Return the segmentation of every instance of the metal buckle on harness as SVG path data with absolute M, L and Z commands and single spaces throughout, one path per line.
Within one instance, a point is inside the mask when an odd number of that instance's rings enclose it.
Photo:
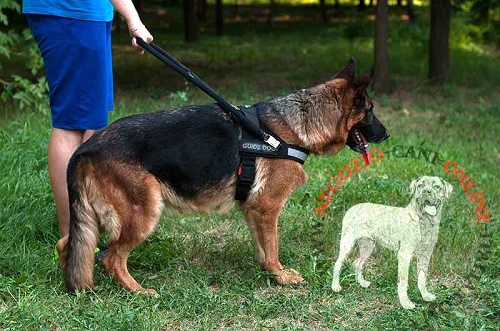
M 281 144 L 277 139 L 270 135 L 264 132 L 262 132 L 262 137 L 264 141 L 265 142 L 274 148 L 277 149 L 281 146 Z

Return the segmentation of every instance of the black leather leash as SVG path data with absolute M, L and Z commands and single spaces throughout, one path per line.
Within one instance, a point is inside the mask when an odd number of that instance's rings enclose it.
M 153 43 L 148 44 L 143 39 L 136 37 L 136 41 L 139 46 L 144 49 L 169 66 L 174 70 L 214 99 L 225 111 L 237 121 L 237 123 L 250 133 L 260 138 L 275 149 L 279 149 L 281 145 L 280 141 L 263 130 L 260 126 L 257 120 L 247 117 L 244 111 L 239 107 L 229 103 L 218 94 L 206 83 L 174 57 L 157 45 Z
M 258 117 L 258 110 L 255 106 L 249 107 L 240 107 L 230 104 L 219 95 L 207 84 L 181 63 L 174 57 L 158 46 L 153 43 L 149 44 L 140 38 L 136 38 L 137 44 L 173 69 L 214 99 L 220 106 L 224 110 L 242 127 L 242 137 L 239 142 L 240 163 L 237 172 L 238 178 L 235 196 L 235 200 L 245 201 L 248 197 L 255 180 L 256 172 L 255 166 L 257 157 L 289 159 L 293 160 L 301 164 L 305 162 L 308 154 L 307 150 L 299 146 L 288 144 L 278 136 L 271 132 L 266 132 L 260 125 Z

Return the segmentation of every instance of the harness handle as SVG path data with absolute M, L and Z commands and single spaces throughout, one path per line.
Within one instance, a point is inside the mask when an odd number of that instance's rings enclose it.
M 157 45 L 153 43 L 149 44 L 145 42 L 142 38 L 136 37 L 136 41 L 139 46 L 147 51 L 166 64 L 215 100 L 219 105 L 223 109 L 239 123 L 243 128 L 256 136 L 260 137 L 268 144 L 277 149 L 281 146 L 281 143 L 274 137 L 270 135 L 260 128 L 260 126 L 247 118 L 244 112 L 238 107 L 229 103 L 218 94 L 205 82 L 201 79 L 193 72 L 174 57 Z

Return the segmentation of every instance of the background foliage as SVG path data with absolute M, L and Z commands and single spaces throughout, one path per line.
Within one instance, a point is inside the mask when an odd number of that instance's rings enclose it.
M 279 287 L 255 264 L 250 236 L 237 208 L 224 215 L 164 215 L 156 232 L 130 255 L 129 271 L 142 285 L 158 290 L 159 299 L 124 292 L 97 264 L 95 270 L 96 290 L 74 296 L 65 293 L 62 275 L 53 255 L 59 232 L 47 172 L 46 148 L 51 127 L 49 116 L 26 107 L 20 110 L 19 101 L 11 98 L 0 109 L 0 330 L 375 330 L 498 330 L 500 326 L 500 230 L 498 225 L 500 186 L 499 175 L 500 60 L 497 47 L 483 39 L 481 28 L 471 22 L 469 11 L 455 11 L 452 17 L 450 45 L 451 72 L 450 83 L 438 87 L 426 82 L 429 25 L 427 7 L 417 7 L 418 19 L 414 23 L 403 19 L 406 10 L 391 7 L 389 42 L 391 53 L 391 94 L 383 95 L 372 94 L 377 116 L 385 123 L 392 137 L 379 146 L 385 153 L 384 159 L 347 180 L 322 217 L 313 212 L 328 181 L 357 154 L 344 149 L 335 157 L 310 157 L 305 165 L 310 180 L 293 195 L 280 217 L 280 259 L 285 266 L 299 269 L 308 283 L 297 287 Z M 170 51 L 232 103 L 249 104 L 328 80 L 353 55 L 357 61 L 357 74 L 369 69 L 373 61 L 373 11 L 360 12 L 351 5 L 342 7 L 344 17 L 322 24 L 316 7 L 279 10 L 271 27 L 253 17 L 266 17 L 263 9 L 240 8 L 238 20 L 229 7 L 224 36 L 215 37 L 211 11 L 201 28 L 202 35 L 197 43 L 183 43 L 182 9 L 178 5 L 165 7 L 144 6 L 143 18 L 159 45 Z M 423 303 L 416 287 L 416 269 L 413 263 L 410 273 L 409 297 L 418 305 L 414 311 L 405 311 L 399 307 L 396 290 L 397 261 L 393 253 L 379 247 L 366 266 L 366 278 L 373 282 L 369 290 L 358 287 L 351 264 L 347 262 L 341 276 L 342 291 L 338 294 L 330 291 L 331 266 L 337 255 L 342 216 L 351 205 L 367 201 L 403 207 L 409 200 L 409 181 L 423 175 L 438 175 L 454 186 L 452 197 L 445 205 L 438 244 L 431 260 L 429 290 L 437 295 L 437 302 Z M 213 101 L 148 54 L 140 57 L 131 48 L 127 31 L 122 28 L 113 32 L 113 52 L 116 102 L 111 121 L 131 114 Z M 30 43 L 21 36 L 26 26 L 15 9 L 2 8 L 9 13 L 9 27 L 18 32 L 17 43 L 9 44 L 10 58 L 3 56 L 1 78 L 9 82 L 12 74 L 23 76 L 33 83 L 44 74 L 39 70 L 34 77 L 26 66 L 32 56 L 23 49 Z M 464 192 L 460 180 L 443 172 L 443 163 L 454 159 L 483 192 L 493 223 L 479 227 L 474 206 Z M 440 158 L 434 165 L 417 158 L 394 156 L 390 151 L 397 146 L 423 148 L 439 152 Z
M 25 68 L 30 72 L 22 74 L 13 74 L 9 77 L 0 77 L 0 98 L 1 102 L 5 103 L 14 101 L 19 110 L 29 109 L 33 109 L 47 114 L 47 99 L 48 87 L 44 76 L 37 76 L 43 66 L 43 62 L 37 46 L 33 39 L 29 29 L 23 29 L 21 32 L 10 29 L 5 32 L 0 29 L 0 69 L 2 69 L 2 54 L 5 58 L 10 59 L 12 55 L 23 55 Z M 3 0 L 0 4 L 0 23 L 7 27 L 9 26 L 9 19 L 6 12 L 10 12 L 10 15 L 19 14 L 21 8 L 19 2 L 14 0 Z

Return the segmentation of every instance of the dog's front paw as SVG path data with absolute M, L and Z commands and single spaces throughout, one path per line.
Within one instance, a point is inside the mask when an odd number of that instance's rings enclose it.
M 431 293 L 427 292 L 428 293 L 422 294 L 422 296 L 423 300 L 427 302 L 430 302 L 435 300 L 436 298 L 436 296 Z
M 400 300 L 400 303 L 404 309 L 413 309 L 415 308 L 415 304 L 411 301 L 408 299 L 406 300 Z
M 360 286 L 364 288 L 368 288 L 371 284 L 371 282 L 366 280 L 359 280 L 359 282 Z
M 340 285 L 340 284 L 333 282 L 332 281 L 331 289 L 336 292 L 340 292 L 342 288 Z
M 149 295 L 154 297 L 157 298 L 159 297 L 159 295 L 154 289 L 142 288 L 142 287 L 137 290 L 137 291 L 142 294 L 145 295 Z
M 304 282 L 304 280 L 301 276 L 299 272 L 293 269 L 286 269 L 275 272 L 275 280 L 278 284 L 283 285 L 295 285 Z

